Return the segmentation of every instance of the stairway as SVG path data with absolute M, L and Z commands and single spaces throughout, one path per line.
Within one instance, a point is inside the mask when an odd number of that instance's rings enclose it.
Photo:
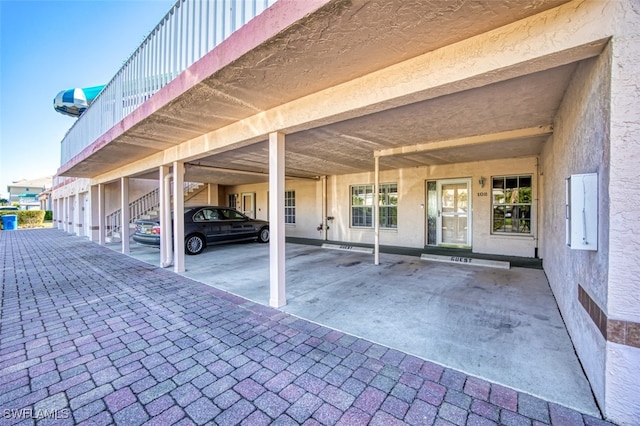
M 135 221 L 142 219 L 153 219 L 159 217 L 159 208 L 160 204 L 159 193 L 159 188 L 154 190 L 129 203 L 130 215 L 130 221 L 128 225 L 129 237 L 135 229 Z M 106 242 L 120 242 L 122 234 L 121 217 L 121 209 L 118 209 L 106 216 L 105 220 L 106 228 Z M 194 182 L 184 182 L 184 200 L 186 201 L 192 198 L 206 188 L 206 184 Z

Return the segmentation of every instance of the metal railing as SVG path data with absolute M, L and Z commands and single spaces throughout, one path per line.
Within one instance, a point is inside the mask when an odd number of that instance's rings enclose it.
M 128 115 L 183 71 L 227 38 L 238 29 L 273 4 L 277 0 L 179 0 L 151 32 L 66 134 L 61 143 L 61 166 L 66 163 Z
M 159 194 L 159 188 L 154 190 L 129 203 L 130 223 L 133 223 L 151 212 L 159 210 L 160 203 Z M 113 238 L 116 234 L 120 234 L 122 230 L 121 221 L 121 209 L 117 209 L 105 217 L 106 237 Z M 184 193 L 185 197 L 190 193 L 198 190 L 204 184 L 196 182 L 184 182 Z M 171 196 L 173 196 L 173 186 L 172 191 Z
M 130 203 L 129 204 L 130 223 L 132 223 L 151 212 L 157 210 L 160 204 L 159 195 L 159 189 L 155 189 Z M 112 237 L 116 234 L 121 233 L 122 228 L 121 223 L 121 209 L 119 209 L 107 215 L 105 219 L 106 231 L 106 237 Z

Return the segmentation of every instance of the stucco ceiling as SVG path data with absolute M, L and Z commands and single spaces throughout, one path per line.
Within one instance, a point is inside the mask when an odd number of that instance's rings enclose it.
M 286 169 L 289 176 L 307 177 L 372 171 L 374 167 L 373 150 L 408 145 L 552 124 L 556 111 L 577 64 L 571 64 L 491 85 L 356 118 L 286 136 Z M 381 169 L 443 164 L 537 155 L 548 136 L 537 136 L 513 141 L 489 142 L 478 146 L 459 148 L 446 148 L 422 153 L 382 158 L 380 165 Z M 268 169 L 268 143 L 263 142 L 201 159 L 190 163 L 219 169 L 209 171 L 209 177 L 220 183 L 233 183 L 238 177 L 226 170 L 247 170 L 261 172 L 264 176 L 245 176 L 241 182 L 266 180 Z M 196 174 L 188 167 L 188 178 L 206 177 L 201 166 Z
M 335 0 L 326 5 L 211 75 L 150 115 L 67 171 L 66 175 L 93 177 L 278 105 L 338 84 L 563 4 L 568 0 L 541 0 L 522 2 L 507 0 L 429 2 L 401 0 L 357 1 Z M 373 170 L 373 151 L 377 149 L 541 125 L 551 123 L 575 67 L 572 64 L 478 88 L 341 121 L 287 135 L 286 175 L 307 177 Z M 544 136 L 507 144 L 489 144 L 480 148 L 449 150 L 382 159 L 381 168 L 391 168 L 536 154 L 544 140 Z M 227 169 L 267 173 L 267 145 L 265 141 L 231 151 L 197 159 L 193 163 Z M 225 183 L 241 183 L 267 179 L 261 174 L 237 174 L 203 168 L 188 167 L 186 179 Z M 138 176 L 151 177 L 157 174 L 154 169 Z

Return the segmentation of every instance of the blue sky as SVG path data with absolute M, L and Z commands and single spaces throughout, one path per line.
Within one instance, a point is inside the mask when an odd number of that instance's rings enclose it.
M 105 84 L 110 80 L 143 40 L 171 8 L 176 0 L 0 0 L 0 196 L 7 197 L 7 184 L 22 179 L 33 179 L 55 174 L 60 164 L 60 141 L 76 119 L 54 112 L 52 99 L 62 90 L 77 87 L 88 87 Z

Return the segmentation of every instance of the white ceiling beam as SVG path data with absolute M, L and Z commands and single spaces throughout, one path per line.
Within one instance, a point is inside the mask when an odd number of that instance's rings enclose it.
M 519 129 L 487 134 L 451 139 L 441 140 L 379 150 L 374 151 L 374 157 L 383 157 L 401 155 L 431 151 L 447 148 L 452 148 L 470 146 L 494 142 L 518 140 L 528 138 L 552 134 L 554 128 L 550 125 L 542 125 L 529 128 Z
M 213 166 L 190 163 L 184 163 L 189 168 L 197 168 L 205 170 L 212 172 L 217 172 L 229 174 L 257 176 L 268 178 L 270 173 L 266 172 L 260 172 L 244 170 L 230 169 Z M 285 178 L 288 179 L 313 180 L 316 181 L 321 178 L 318 176 L 310 177 L 300 176 L 286 175 Z

